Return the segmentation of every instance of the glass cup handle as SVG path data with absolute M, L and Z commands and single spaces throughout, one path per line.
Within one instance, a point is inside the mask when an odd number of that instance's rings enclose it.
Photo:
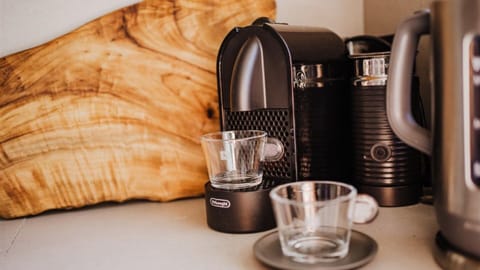
M 274 162 L 279 160 L 283 157 L 284 153 L 284 147 L 281 141 L 275 138 L 269 137 L 267 137 L 267 139 L 264 150 L 264 160 L 268 162 Z
M 358 194 L 355 201 L 355 209 L 353 218 L 353 222 L 357 224 L 363 224 L 368 223 L 372 221 L 377 217 L 379 209 L 378 204 L 375 199 L 371 196 L 367 194 Z

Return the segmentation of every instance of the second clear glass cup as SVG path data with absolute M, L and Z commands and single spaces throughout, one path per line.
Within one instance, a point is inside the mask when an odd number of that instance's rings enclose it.
M 201 142 L 205 157 L 210 181 L 212 186 L 221 189 L 232 190 L 248 188 L 256 186 L 261 183 L 263 175 L 262 161 L 276 161 L 282 158 L 284 151 L 282 143 L 277 139 L 267 137 L 267 132 L 256 130 L 235 130 L 233 131 L 224 131 L 206 134 L 201 137 Z
M 357 191 L 352 185 L 331 181 L 301 181 L 281 185 L 274 188 L 270 193 L 276 219 L 282 252 L 286 256 L 296 261 L 304 263 L 330 262 L 338 260 L 346 256 L 349 250 L 352 223 L 365 223 L 374 219 L 378 212 L 378 206 L 374 198 L 365 194 L 357 195 Z

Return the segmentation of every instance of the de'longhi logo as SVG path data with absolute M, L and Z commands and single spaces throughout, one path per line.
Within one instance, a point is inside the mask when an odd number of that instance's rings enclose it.
M 230 201 L 225 199 L 214 198 L 210 198 L 210 200 L 209 201 L 211 206 L 219 208 L 229 208 L 231 205 Z

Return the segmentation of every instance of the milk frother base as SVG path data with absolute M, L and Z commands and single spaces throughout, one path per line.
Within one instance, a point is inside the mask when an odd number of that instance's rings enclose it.
M 251 188 L 242 190 L 228 190 L 218 189 L 211 186 L 210 182 L 205 184 L 205 196 L 207 223 L 210 228 L 217 231 L 229 233 L 250 233 L 263 231 L 274 228 L 276 225 L 270 200 L 269 195 L 270 190 L 276 185 L 272 182 L 264 181 L 261 185 L 255 188 Z
M 355 185 L 360 193 L 365 193 L 370 195 L 375 198 L 380 206 L 387 207 L 393 207 L 410 205 L 418 203 L 420 199 L 422 192 L 422 187 L 419 185 L 392 186 L 384 186 L 362 185 Z
M 436 245 L 434 252 L 434 257 L 439 266 L 443 269 L 450 270 L 448 269 L 456 270 L 460 269 L 464 270 L 475 269 L 480 269 L 480 259 L 464 253 L 454 247 L 449 243 L 447 241 L 440 232 L 438 232 L 435 239 Z

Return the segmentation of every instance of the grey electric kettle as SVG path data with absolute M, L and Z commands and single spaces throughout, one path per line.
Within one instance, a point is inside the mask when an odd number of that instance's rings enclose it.
M 433 1 L 430 11 L 420 11 L 401 23 L 397 29 L 392 47 L 387 87 L 387 113 L 390 124 L 396 135 L 409 145 L 431 155 L 434 197 L 434 206 L 441 233 L 450 244 L 467 254 L 480 258 L 480 83 L 480 1 L 455 0 L 453 1 Z M 417 124 L 412 116 L 410 101 L 411 77 L 418 41 L 421 35 L 431 34 L 432 72 L 433 96 L 432 129 L 431 133 Z

